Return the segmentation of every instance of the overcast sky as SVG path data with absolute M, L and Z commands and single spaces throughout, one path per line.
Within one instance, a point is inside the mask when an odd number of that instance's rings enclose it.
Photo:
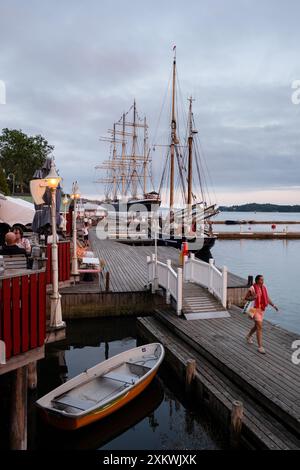
M 54 146 L 57 165 L 64 180 L 65 191 L 70 191 L 72 180 L 78 179 L 83 195 L 96 195 L 102 191 L 95 183 L 95 165 L 107 158 L 107 147 L 98 140 L 131 104 L 135 96 L 141 114 L 145 113 L 148 117 L 150 128 L 154 132 L 170 73 L 173 43 L 177 45 L 178 72 L 184 101 L 191 92 L 195 98 L 194 114 L 218 203 L 265 202 L 300 203 L 300 105 L 291 103 L 292 82 L 300 78 L 300 2 L 296 0 L 231 0 L 171 1 L 73 0 L 0 0 L 0 79 L 6 83 L 6 105 L 0 105 L 0 127 L 18 128 L 29 134 L 41 134 Z M 154 166 L 156 181 L 162 168 L 160 157 Z

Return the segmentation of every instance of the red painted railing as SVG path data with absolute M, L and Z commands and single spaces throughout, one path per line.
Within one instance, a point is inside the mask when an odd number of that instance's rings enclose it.
M 71 261 L 70 252 L 70 241 L 63 241 L 58 243 L 58 272 L 59 282 L 66 281 L 70 279 L 70 265 Z M 52 284 L 52 256 L 51 249 L 52 245 L 48 243 L 47 250 L 47 256 L 46 275 L 46 279 L 47 285 Z
M 43 345 L 46 334 L 46 273 L 44 272 L 35 272 L 18 276 L 3 278 L 0 282 L 0 340 L 4 341 L 6 346 L 6 359 L 18 355 L 27 351 Z

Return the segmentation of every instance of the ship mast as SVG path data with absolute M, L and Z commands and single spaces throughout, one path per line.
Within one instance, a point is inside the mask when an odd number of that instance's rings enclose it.
M 189 107 L 188 124 L 189 128 L 188 147 L 188 190 L 187 201 L 188 205 L 192 204 L 193 195 L 192 184 L 193 159 L 193 140 L 194 134 L 197 134 L 197 130 L 193 129 L 193 118 L 192 103 L 194 100 L 192 96 L 188 99 L 189 103 Z
M 144 179 L 143 183 L 143 187 L 144 197 L 147 192 L 147 162 L 148 154 L 147 156 L 148 151 L 147 146 L 147 141 L 148 137 L 147 132 L 147 126 L 146 117 L 144 117 L 144 162 L 143 175 Z
M 134 99 L 133 114 L 133 130 L 132 151 L 132 161 L 133 165 L 132 176 L 132 197 L 135 198 L 137 197 L 137 175 L 136 154 L 137 135 L 136 128 L 136 102 Z
M 176 45 L 175 50 L 173 62 L 173 68 L 172 91 L 172 108 L 171 131 L 171 136 L 170 159 L 170 209 L 172 209 L 174 205 L 174 184 L 175 162 L 175 144 L 177 143 L 176 132 L 176 120 L 175 109 L 176 87 Z
M 116 170 L 116 125 L 114 122 L 113 129 L 113 154 L 112 158 L 113 162 L 112 168 L 113 172 L 113 199 L 116 200 L 117 198 L 117 189 Z
M 110 137 L 101 137 L 99 140 L 112 143 L 112 154 L 108 160 L 96 166 L 96 169 L 102 169 L 107 170 L 107 174 L 106 178 L 100 178 L 98 182 L 107 184 L 105 197 L 110 198 L 117 201 L 119 194 L 123 200 L 129 192 L 132 198 L 138 199 L 138 184 L 140 180 L 145 195 L 147 188 L 147 179 L 149 175 L 149 168 L 148 127 L 146 119 L 141 120 L 138 114 L 135 100 L 127 113 L 123 113 L 120 119 L 108 130 Z M 139 153 L 139 137 L 143 137 L 143 151 Z M 133 117 L 132 122 L 127 120 L 127 116 L 133 109 Z M 127 138 L 129 138 L 131 143 L 127 145 Z M 126 128 L 131 127 L 132 131 Z M 130 145 L 130 152 L 127 151 Z M 120 131 L 117 127 L 120 126 Z
M 125 137 L 125 113 L 123 113 L 122 120 L 122 153 L 121 160 L 122 158 L 121 167 L 121 171 L 122 189 L 122 199 L 125 195 L 125 148 L 126 144 Z
M 193 135 L 192 114 L 192 102 L 193 100 L 191 96 L 189 99 L 189 127 L 188 148 L 188 194 L 187 201 L 188 205 L 192 205 L 192 176 L 193 154 Z

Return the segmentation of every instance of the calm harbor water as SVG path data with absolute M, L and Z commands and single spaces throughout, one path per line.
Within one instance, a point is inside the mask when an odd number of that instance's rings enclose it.
M 263 274 L 265 278 L 265 282 L 269 290 L 270 296 L 280 309 L 280 313 L 276 313 L 270 306 L 265 317 L 270 321 L 296 333 L 300 333 L 300 240 L 218 240 L 212 250 L 217 265 L 226 265 L 230 271 L 243 277 L 250 275 Z M 266 213 L 226 213 L 224 212 L 218 215 L 218 219 L 271 220 L 300 220 L 300 214 Z M 295 230 L 293 225 L 290 225 L 290 231 Z M 252 225 L 253 231 L 256 226 Z
M 166 369 L 162 368 L 157 379 L 148 387 L 144 393 L 124 408 L 104 420 L 72 433 L 63 432 L 52 428 L 41 421 L 32 402 L 29 415 L 29 442 L 32 449 L 120 449 L 218 449 L 227 447 L 226 440 L 220 431 L 207 417 L 204 410 L 194 409 L 191 403 L 186 402 L 179 386 Z M 106 319 L 73 321 L 67 324 L 67 339 L 47 348 L 46 358 L 40 362 L 38 396 L 41 396 L 84 370 L 107 358 L 136 346 L 136 318 L 108 318 Z

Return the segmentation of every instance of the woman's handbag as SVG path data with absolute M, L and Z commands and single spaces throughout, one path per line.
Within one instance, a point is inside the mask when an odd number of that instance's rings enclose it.
M 249 318 L 253 319 L 255 315 L 256 311 L 256 309 L 253 305 L 253 301 L 247 301 L 245 305 L 243 310 L 243 314 L 247 314 Z

